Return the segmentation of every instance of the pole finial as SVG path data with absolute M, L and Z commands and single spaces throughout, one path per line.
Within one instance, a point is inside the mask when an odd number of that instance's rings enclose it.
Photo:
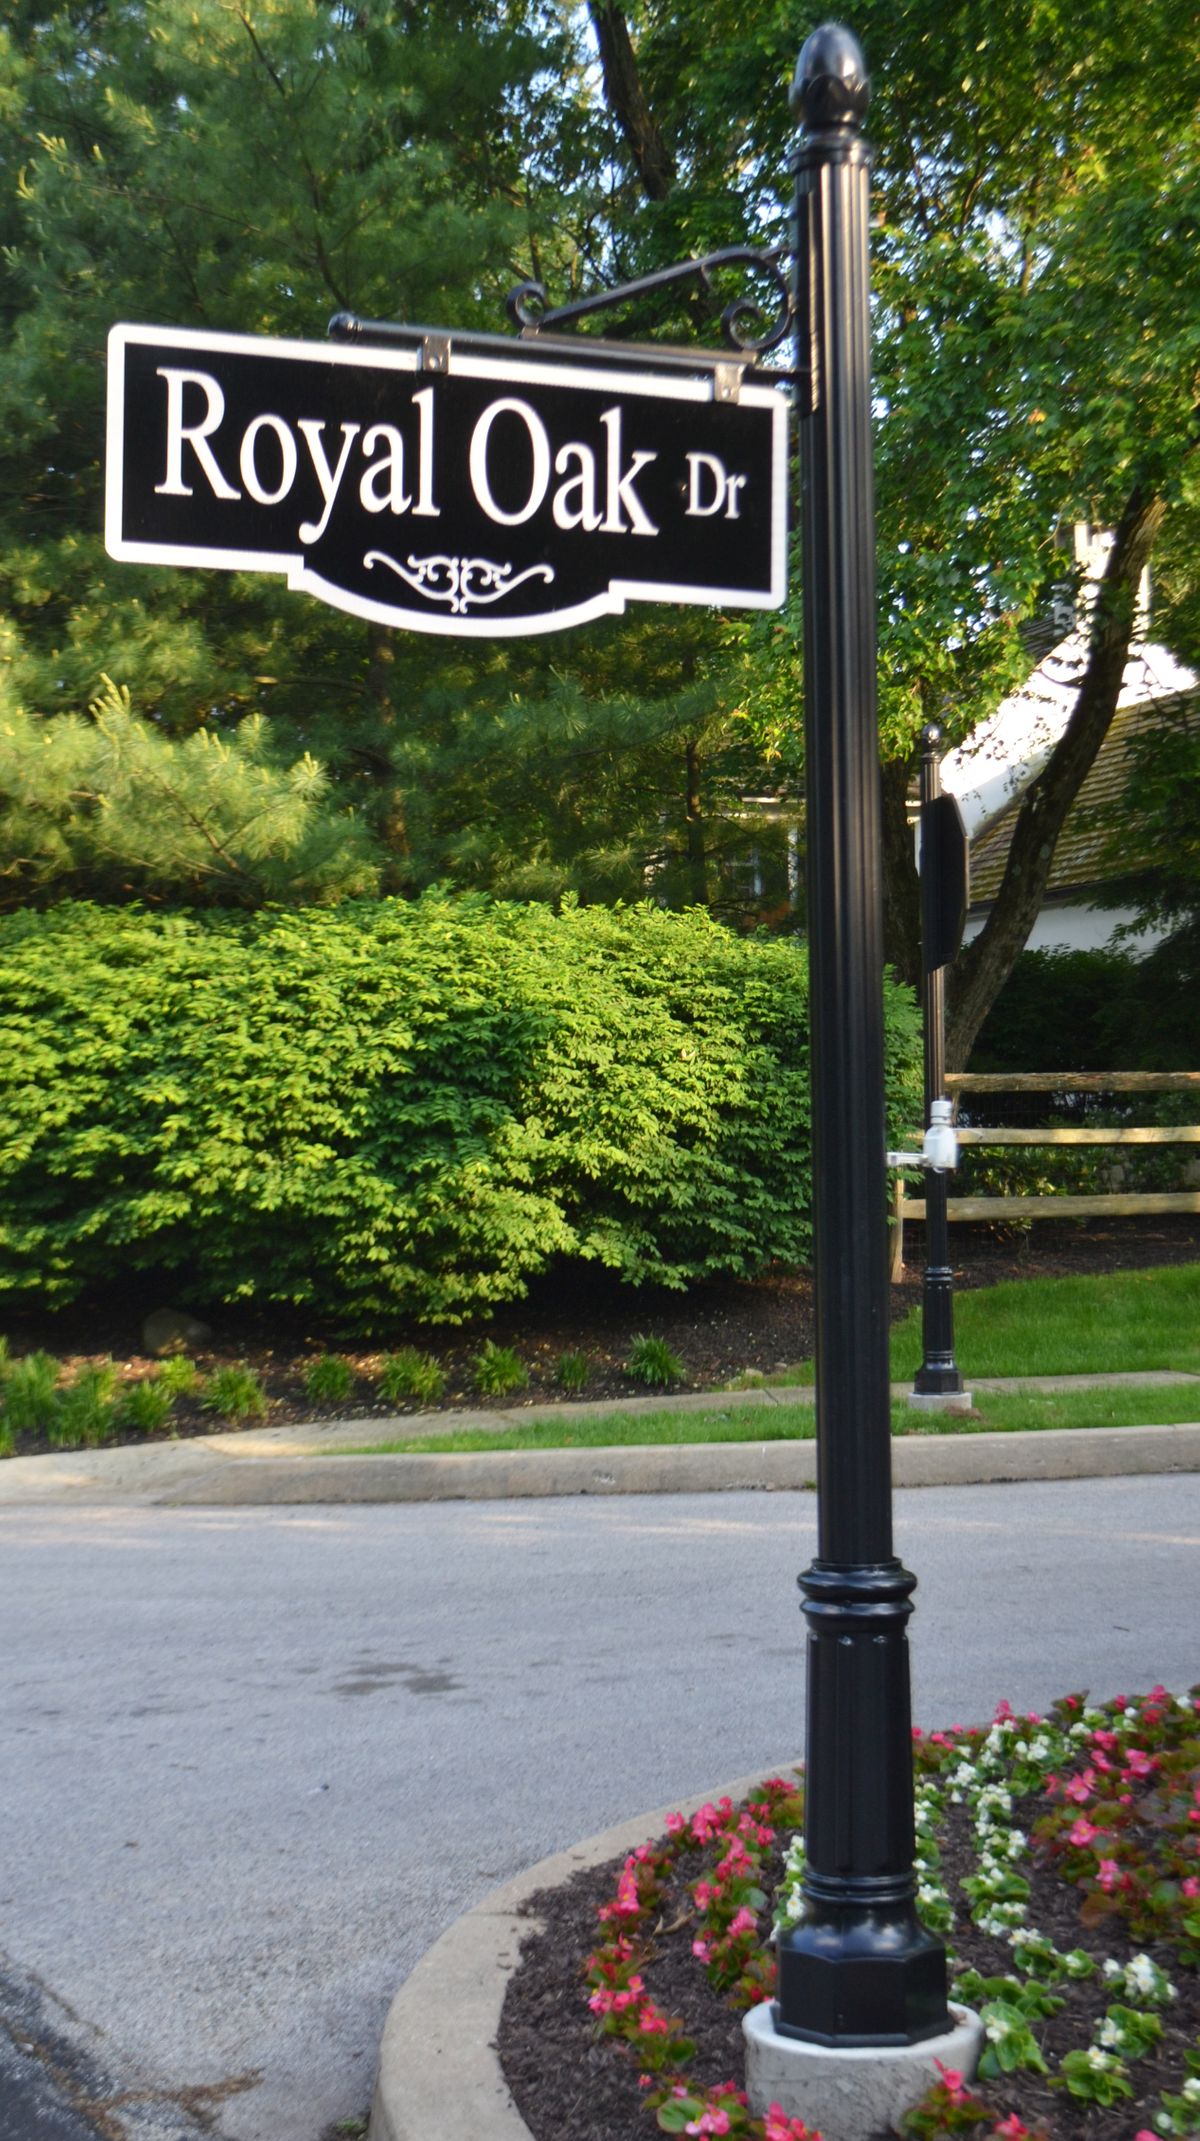
M 852 32 L 838 23 L 825 23 L 809 36 L 800 53 L 789 98 L 794 111 L 808 132 L 841 129 L 857 133 L 867 112 L 870 90 L 862 50 Z

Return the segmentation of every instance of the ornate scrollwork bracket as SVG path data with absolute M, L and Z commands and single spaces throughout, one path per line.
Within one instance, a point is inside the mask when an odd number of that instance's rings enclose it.
M 770 309 L 748 292 L 732 301 L 721 315 L 721 327 L 728 347 L 759 357 L 776 348 L 791 331 L 794 309 L 791 289 L 783 264 L 789 256 L 789 248 L 782 243 L 764 250 L 738 245 L 684 261 L 625 284 L 555 308 L 547 308 L 545 287 L 536 281 L 523 282 L 508 295 L 507 314 L 525 337 L 533 337 L 543 330 L 557 328 L 694 277 L 706 288 L 711 288 L 713 271 L 743 265 L 766 277 L 772 288 L 772 305 Z

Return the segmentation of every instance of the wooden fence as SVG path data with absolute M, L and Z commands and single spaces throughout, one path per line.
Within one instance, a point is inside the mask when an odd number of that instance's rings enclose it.
M 948 1221 L 995 1221 L 1053 1216 L 1057 1218 L 1200 1213 L 1200 1189 L 1169 1192 L 1118 1192 L 1091 1194 L 988 1195 L 947 1198 Z M 947 1074 L 945 1085 L 957 1103 L 964 1095 L 991 1092 L 1050 1093 L 1194 1093 L 1200 1102 L 1200 1072 L 1112 1072 L 1097 1073 Z M 1114 1129 L 1069 1126 L 1024 1129 L 962 1127 L 957 1131 L 960 1146 L 1020 1147 L 1200 1145 L 1200 1124 L 1181 1126 L 1128 1126 Z M 903 1270 L 903 1226 L 905 1219 L 924 1219 L 925 1198 L 906 1195 L 903 1179 L 898 1179 L 894 1189 L 891 1266 L 893 1279 Z

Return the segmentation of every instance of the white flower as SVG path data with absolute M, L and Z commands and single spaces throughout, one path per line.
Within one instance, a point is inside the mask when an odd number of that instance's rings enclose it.
M 1180 2093 L 1183 2099 L 1190 2104 L 1200 2103 L 1200 2078 L 1192 2078 L 1184 2081 Z
M 1106 1978 L 1112 1980 L 1123 1978 L 1124 1971 L 1121 1965 L 1112 1958 L 1106 1958 L 1103 1965 L 1103 1973 Z
M 1098 2034 L 1098 2040 L 1101 2045 L 1116 2050 L 1120 2048 L 1122 2040 L 1121 2032 L 1117 2024 L 1110 2019 L 1106 2019 Z
M 1101 2072 L 1109 2071 L 1115 2063 L 1111 2054 L 1094 2047 L 1088 2050 L 1088 2061 L 1094 2070 Z

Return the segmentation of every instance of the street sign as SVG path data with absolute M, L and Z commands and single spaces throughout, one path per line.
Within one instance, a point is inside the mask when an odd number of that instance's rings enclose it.
M 106 545 L 113 558 L 136 563 L 275 572 L 331 605 L 388 626 L 462 636 L 536 634 L 624 610 L 628 599 L 764 609 L 783 603 L 786 573 L 786 400 L 777 388 L 746 380 L 737 362 L 654 367 L 652 350 L 635 363 L 487 339 L 413 333 L 412 346 L 339 346 L 120 324 L 109 335 Z
M 969 898 L 969 851 L 965 825 L 957 799 L 953 795 L 939 793 L 921 804 L 920 884 L 921 892 L 923 956 L 925 972 L 934 972 L 955 959 L 961 947 Z

